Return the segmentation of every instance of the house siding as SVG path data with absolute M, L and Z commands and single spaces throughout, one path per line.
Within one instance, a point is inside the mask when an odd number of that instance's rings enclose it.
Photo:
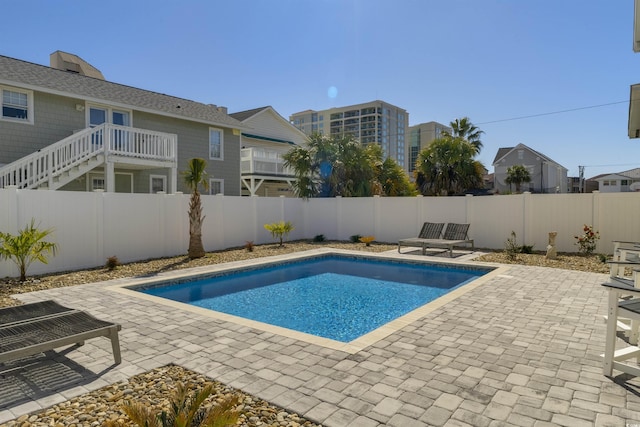
M 134 111 L 133 116 L 135 127 L 176 134 L 178 135 L 178 173 L 187 170 L 189 159 L 197 157 L 205 159 L 207 166 L 206 170 L 210 178 L 223 179 L 225 195 L 240 195 L 240 137 L 233 134 L 233 130 L 223 128 L 224 136 L 224 160 L 220 161 L 209 159 L 209 131 L 210 125 Z M 151 170 L 144 170 L 134 177 L 135 192 L 149 192 L 149 178 L 150 174 L 167 176 L 167 171 Z M 179 176 L 177 182 L 178 191 L 189 192 Z
M 525 146 L 517 146 L 496 163 L 494 163 L 494 183 L 495 189 L 499 192 L 515 191 L 515 186 L 510 187 L 506 182 L 508 168 L 515 165 L 522 165 L 526 167 L 529 172 L 531 179 L 530 183 L 522 183 L 520 187 L 520 191 L 529 191 L 539 193 L 553 193 L 558 192 L 563 193 L 567 192 L 567 183 L 566 168 L 535 152 L 529 149 Z M 518 157 L 518 150 L 522 150 L 523 154 L 522 159 Z
M 36 91 L 33 95 L 34 109 L 34 124 L 18 123 L 0 120 L 0 134 L 3 140 L 0 152 L 0 164 L 10 163 L 71 135 L 73 131 L 85 128 L 85 113 L 76 110 L 75 105 L 79 103 L 84 105 L 84 101 L 77 100 L 72 98 L 53 95 Z

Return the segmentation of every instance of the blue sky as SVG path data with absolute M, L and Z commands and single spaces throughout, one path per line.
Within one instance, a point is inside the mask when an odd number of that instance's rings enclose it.
M 307 109 L 323 109 L 381 99 L 408 110 L 411 125 L 433 120 L 446 124 L 459 117 L 467 116 L 485 132 L 480 160 L 490 169 L 498 148 L 524 143 L 568 168 L 570 175 L 577 175 L 579 165 L 586 166 L 585 177 L 640 167 L 640 140 L 627 139 L 629 85 L 640 82 L 640 55 L 632 52 L 633 1 L 521 0 L 352 0 L 118 1 L 42 1 L 2 2 L 3 21 L 11 17 L 13 37 L 3 37 L 0 54 L 46 65 L 52 52 L 59 50 L 75 53 L 102 71 L 107 80 L 207 103 L 227 106 L 230 113 L 271 104 L 283 117 Z M 517 120 L 506 119 L 540 114 L 546 115 Z M 335 97 L 328 96 L 331 87 L 338 89 Z M 556 114 L 547 113 L 575 109 L 579 110 Z

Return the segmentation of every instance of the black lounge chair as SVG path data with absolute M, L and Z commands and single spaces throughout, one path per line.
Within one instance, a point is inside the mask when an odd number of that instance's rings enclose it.
M 103 336 L 111 339 L 115 364 L 121 363 L 121 358 L 118 335 L 121 325 L 97 319 L 85 312 L 68 308 L 60 305 L 54 301 L 49 300 L 41 302 L 0 309 L 0 363 L 29 356 L 60 347 L 73 344 L 83 345 L 85 340 L 96 337 Z

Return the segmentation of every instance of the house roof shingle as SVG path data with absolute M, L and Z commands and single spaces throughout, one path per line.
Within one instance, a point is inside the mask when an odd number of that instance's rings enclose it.
M 0 55 L 0 83 L 26 86 L 30 89 L 70 96 L 76 96 L 80 99 L 99 101 L 106 101 L 145 111 L 233 128 L 245 128 L 240 122 L 213 105 L 209 105 L 185 99 L 81 75 L 55 69 L 50 67 L 8 57 Z
M 254 109 L 231 113 L 229 115 L 237 120 L 242 122 L 243 121 L 270 107 L 271 106 L 264 106 L 266 107 L 254 108 Z

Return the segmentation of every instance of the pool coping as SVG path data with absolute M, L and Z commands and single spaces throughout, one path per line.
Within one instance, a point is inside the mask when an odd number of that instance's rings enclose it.
M 423 256 L 387 252 L 377 253 L 328 248 L 321 248 L 295 253 L 265 257 L 160 273 L 153 276 L 131 279 L 106 287 L 105 289 L 203 316 L 248 327 L 331 349 L 354 354 L 372 345 L 407 326 L 437 309 L 480 286 L 496 276 L 503 275 L 508 268 L 504 265 L 487 263 L 478 264 L 468 261 L 447 260 L 439 258 L 438 260 L 427 259 Z M 207 309 L 143 293 L 130 288 L 152 285 L 158 283 L 177 282 L 185 278 L 195 278 L 223 272 L 240 270 L 249 267 L 257 268 L 278 262 L 297 261 L 320 256 L 327 256 L 333 254 L 351 256 L 353 257 L 408 262 L 408 263 L 451 267 L 470 267 L 476 270 L 490 270 L 478 278 L 454 289 L 430 302 L 399 317 L 348 343 L 338 341 L 298 331 Z

